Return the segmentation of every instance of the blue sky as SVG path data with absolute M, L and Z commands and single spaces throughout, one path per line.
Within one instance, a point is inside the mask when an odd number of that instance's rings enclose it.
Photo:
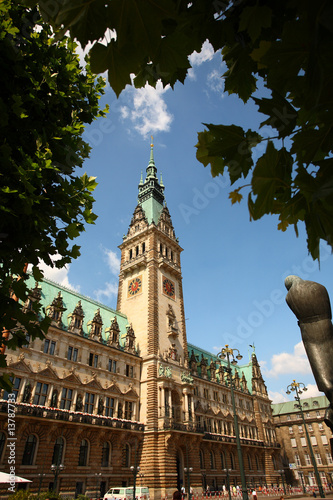
M 300 235 L 297 239 L 292 227 L 284 233 L 277 230 L 277 218 L 270 216 L 256 222 L 250 222 L 246 202 L 232 206 L 228 196 L 230 189 L 228 178 L 212 178 L 209 168 L 205 168 L 195 159 L 197 132 L 204 129 L 203 123 L 234 124 L 256 129 L 263 118 L 257 112 L 256 106 L 250 102 L 245 105 L 235 96 L 228 96 L 224 91 L 222 75 L 225 70 L 219 54 L 214 54 L 209 44 L 204 44 L 202 52 L 191 57 L 193 67 L 184 85 L 176 84 L 175 89 L 147 88 L 137 90 L 128 86 L 118 100 L 109 86 L 101 103 L 109 103 L 110 111 L 106 119 L 98 120 L 86 129 L 84 138 L 92 147 L 90 159 L 85 162 L 84 169 L 98 181 L 94 211 L 98 216 L 96 224 L 87 228 L 77 242 L 81 247 L 81 257 L 65 270 L 47 270 L 46 276 L 112 307 L 116 305 L 120 252 L 118 248 L 127 229 L 136 205 L 141 171 L 145 172 L 150 156 L 150 135 L 154 135 L 154 155 L 158 174 L 162 173 L 167 203 L 180 244 L 184 250 L 182 254 L 182 271 L 188 341 L 216 354 L 225 343 L 240 350 L 246 363 L 251 351 L 249 344 L 253 344 L 273 403 L 287 400 L 286 387 L 295 379 L 308 385 L 307 397 L 319 394 L 305 354 L 296 320 L 285 302 L 284 278 L 289 274 L 296 274 L 303 278 L 322 283 L 333 295 L 333 261 L 329 250 L 323 244 L 320 268 L 308 255 L 304 228 L 300 227 Z M 270 131 L 265 128 L 261 134 L 268 138 Z M 264 146 L 258 146 L 258 155 L 262 154 Z

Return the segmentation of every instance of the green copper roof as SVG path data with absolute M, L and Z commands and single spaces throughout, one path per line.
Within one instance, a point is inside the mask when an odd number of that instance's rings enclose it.
M 207 363 L 207 368 L 208 376 L 210 379 L 210 373 L 209 366 L 212 360 L 215 363 L 222 364 L 222 366 L 227 366 L 227 362 L 221 359 L 217 356 L 207 351 L 192 344 L 188 343 L 187 345 L 189 358 L 191 358 L 192 350 L 197 359 L 199 364 L 202 359 L 202 357 L 206 359 Z M 248 364 L 232 366 L 233 374 L 237 370 L 240 378 L 241 378 L 243 373 L 244 373 L 247 384 L 248 389 L 251 394 L 252 392 L 252 363 L 251 360 Z M 198 367 L 199 373 L 200 375 L 200 367 Z M 218 380 L 218 372 L 217 375 L 216 373 Z
M 157 169 L 155 165 L 153 151 L 153 144 L 151 144 L 150 160 L 146 170 L 146 177 L 143 183 L 142 176 L 139 185 L 139 192 L 138 201 L 145 213 L 149 224 L 154 223 L 157 225 L 163 206 L 165 198 L 164 197 L 164 187 L 163 182 L 159 183 L 157 176 Z
M 104 330 L 110 327 L 112 320 L 116 317 L 120 329 L 119 338 L 120 346 L 125 345 L 125 336 L 127 331 L 126 327 L 129 323 L 127 317 L 123 314 L 96 301 L 88 297 L 83 296 L 77 292 L 62 286 L 49 280 L 45 279 L 37 285 L 41 291 L 41 296 L 40 303 L 45 310 L 57 296 L 59 292 L 63 300 L 63 304 L 66 309 L 63 313 L 62 318 L 62 327 L 64 331 L 68 329 L 70 319 L 67 317 L 73 312 L 79 301 L 81 302 L 82 309 L 84 313 L 83 328 L 83 336 L 88 337 L 88 327 L 87 323 L 93 320 L 94 316 L 98 309 L 103 322 L 102 333 L 103 340 L 107 341 L 107 335 Z M 27 285 L 33 290 L 35 284 L 34 278 L 30 277 Z
M 316 396 L 318 397 L 307 398 L 301 399 L 302 408 L 305 412 L 311 410 L 316 410 L 326 408 L 328 407 L 329 403 L 328 399 L 324 396 Z M 272 408 L 273 416 L 294 413 L 299 413 L 300 409 L 296 406 L 298 402 L 294 401 L 282 402 L 284 403 L 271 404 Z

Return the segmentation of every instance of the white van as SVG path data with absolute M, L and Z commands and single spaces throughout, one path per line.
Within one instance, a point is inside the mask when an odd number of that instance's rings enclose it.
M 149 492 L 149 488 L 147 487 L 140 486 L 136 486 L 135 493 L 136 500 L 150 500 Z
M 133 487 L 113 487 L 108 490 L 108 492 L 104 495 L 103 500 L 133 500 Z
M 103 500 L 133 500 L 133 487 L 113 487 L 108 490 L 108 492 L 104 495 Z M 136 486 L 135 493 L 136 500 L 150 500 L 149 492 L 149 488 L 141 486 Z

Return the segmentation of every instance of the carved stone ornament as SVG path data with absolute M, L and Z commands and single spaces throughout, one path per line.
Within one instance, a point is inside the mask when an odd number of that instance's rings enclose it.
M 90 339 L 102 341 L 102 330 L 103 322 L 100 313 L 100 309 L 98 309 L 95 313 L 93 320 L 88 322 L 88 327 L 90 327 L 89 338 Z
M 82 335 L 83 331 L 83 325 L 84 313 L 81 302 L 79 300 L 74 310 L 68 317 L 70 321 L 68 331 L 72 333 L 76 333 Z

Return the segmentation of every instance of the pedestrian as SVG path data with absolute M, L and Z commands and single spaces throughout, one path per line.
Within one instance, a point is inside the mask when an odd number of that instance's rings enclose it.
M 255 489 L 253 489 L 252 492 L 252 498 L 253 500 L 257 500 L 257 493 Z

